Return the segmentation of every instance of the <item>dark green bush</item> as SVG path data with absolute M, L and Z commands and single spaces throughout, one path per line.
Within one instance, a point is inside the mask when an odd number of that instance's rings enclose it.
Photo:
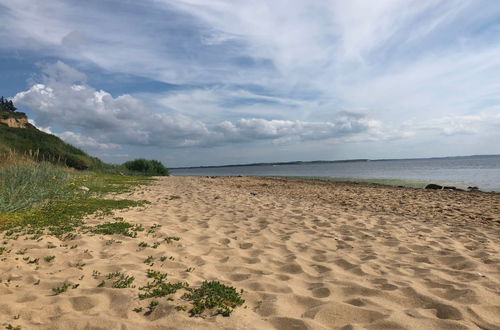
M 156 160 L 137 159 L 130 161 L 124 163 L 123 166 L 127 169 L 131 171 L 138 172 L 145 175 L 158 176 L 168 176 L 169 172 L 167 168 L 160 162 Z

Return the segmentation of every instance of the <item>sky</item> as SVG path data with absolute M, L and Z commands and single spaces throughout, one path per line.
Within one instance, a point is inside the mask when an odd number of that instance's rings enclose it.
M 36 126 L 108 162 L 117 163 L 140 157 L 160 160 L 170 167 L 306 160 L 406 158 L 485 154 L 500 154 L 500 1 L 480 0 L 315 0 L 144 0 L 140 1 L 122 0 L 0 0 L 0 94 L 12 99 L 20 111 L 25 111 Z

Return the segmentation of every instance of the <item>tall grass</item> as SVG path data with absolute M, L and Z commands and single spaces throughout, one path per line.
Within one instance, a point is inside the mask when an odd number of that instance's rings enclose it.
M 0 168 L 0 212 L 11 212 L 22 211 L 44 206 L 51 201 L 72 198 L 77 194 L 76 188 L 73 182 L 74 177 L 71 172 L 63 168 L 47 163 L 38 163 L 26 161 L 20 162 L 13 162 Z

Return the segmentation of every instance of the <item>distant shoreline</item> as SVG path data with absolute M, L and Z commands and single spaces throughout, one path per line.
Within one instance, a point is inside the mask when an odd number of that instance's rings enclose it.
M 314 164 L 342 163 L 367 162 L 399 161 L 422 160 L 452 159 L 482 158 L 491 158 L 500 157 L 500 154 L 492 154 L 488 155 L 479 155 L 457 156 L 436 157 L 418 158 L 385 159 L 359 159 L 337 160 L 326 160 L 304 161 L 275 162 L 264 162 L 256 163 L 238 164 L 216 165 L 199 166 L 177 167 L 171 167 L 172 170 L 193 169 L 225 168 L 237 167 L 241 167 L 246 166 L 246 167 L 257 166 L 274 166 L 291 165 Z

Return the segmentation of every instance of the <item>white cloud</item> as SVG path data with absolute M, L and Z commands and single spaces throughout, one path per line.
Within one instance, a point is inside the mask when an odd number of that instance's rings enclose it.
M 56 135 L 68 143 L 69 143 L 78 147 L 86 149 L 96 149 L 105 150 L 114 149 L 118 149 L 121 147 L 117 144 L 105 143 L 101 143 L 95 140 L 94 138 L 82 135 L 74 132 L 69 131 L 65 131 Z
M 117 143 L 182 147 L 256 141 L 272 141 L 278 145 L 300 141 L 325 141 L 329 143 L 379 141 L 402 138 L 417 141 L 427 134 L 433 134 L 439 139 L 466 134 L 486 140 L 498 111 L 484 115 L 486 109 L 499 104 L 500 49 L 497 18 L 500 11 L 500 3 L 485 1 L 408 0 L 350 1 L 257 0 L 251 1 L 158 0 L 123 3 L 119 1 L 87 2 L 0 0 L 4 10 L 0 14 L 2 47 L 77 62 L 80 68 L 99 68 L 108 73 L 126 73 L 164 82 L 185 85 L 169 93 L 113 96 L 89 85 L 86 76 L 62 62 L 41 69 L 46 78 L 41 83 L 16 96 L 16 100 L 32 108 L 39 124 L 92 137 L 98 143 Z M 364 115 L 342 117 L 338 112 L 354 110 Z M 490 143 L 491 152 L 498 152 L 497 144 Z M 141 99 L 142 95 L 150 98 L 147 105 Z M 371 145 L 365 143 L 364 150 L 370 151 Z
M 29 107 L 35 115 L 36 122 L 44 127 L 62 127 L 68 129 L 58 135 L 67 141 L 83 147 L 101 149 L 115 148 L 120 144 L 133 145 L 183 147 L 196 146 L 208 146 L 236 142 L 249 142 L 258 140 L 289 141 L 325 140 L 369 133 L 380 126 L 378 122 L 370 120 L 359 114 L 341 113 L 333 121 L 323 122 L 313 122 L 294 120 L 269 120 L 258 118 L 242 118 L 233 122 L 227 121 L 211 124 L 180 114 L 170 114 L 154 111 L 142 101 L 130 95 L 113 96 L 105 91 L 97 90 L 86 84 L 67 84 L 78 72 L 59 62 L 46 70 L 45 84 L 35 84 L 29 90 L 18 93 L 13 99 L 16 104 Z M 246 93 L 228 93 L 233 97 L 252 97 L 286 103 L 287 101 L 274 98 L 259 97 Z M 181 105 L 173 97 L 173 106 L 177 107 Z M 68 78 L 63 73 L 68 73 Z

